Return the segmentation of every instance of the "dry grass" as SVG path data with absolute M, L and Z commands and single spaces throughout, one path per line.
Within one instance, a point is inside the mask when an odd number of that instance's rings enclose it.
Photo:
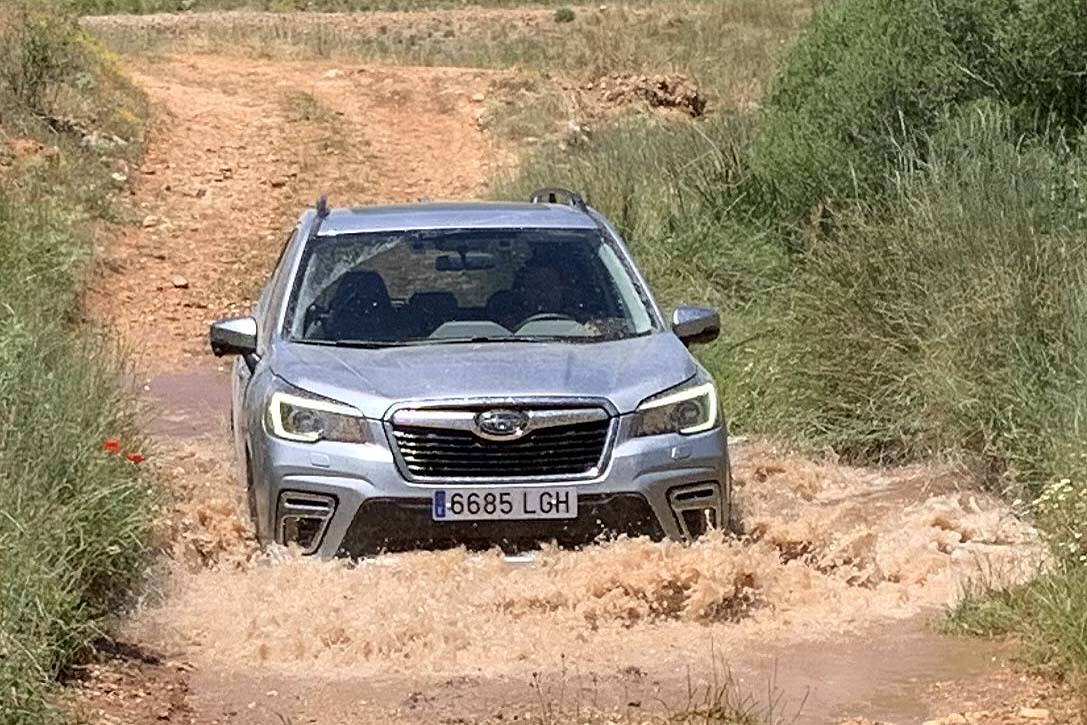
M 304 11 L 313 12 L 366 12 L 379 10 L 398 11 L 415 11 L 436 9 L 533 7 L 556 8 L 555 17 L 558 22 L 570 22 L 568 11 L 577 9 L 594 4 L 586 0 L 530 0 L 526 2 L 519 0 L 69 0 L 74 10 L 84 15 L 122 13 L 198 12 L 245 9 L 278 12 Z M 754 8 L 760 15 L 762 3 L 757 0 L 731 0 L 730 5 L 743 11 Z M 624 0 L 624 5 L 639 6 L 654 4 L 660 0 Z M 692 0 L 709 4 L 720 0 Z
M 378 61 L 409 64 L 518 69 L 590 80 L 612 73 L 684 73 L 700 84 L 718 107 L 748 107 L 754 102 L 784 43 L 793 36 L 808 16 L 811 7 L 799 0 L 730 0 L 719 3 L 672 3 L 632 8 L 616 7 L 579 9 L 574 22 L 556 23 L 550 10 L 455 10 L 442 12 L 339 14 L 300 13 L 284 14 L 251 12 L 90 18 L 83 23 L 109 46 L 121 53 L 228 52 L 260 57 L 323 58 L 338 61 Z

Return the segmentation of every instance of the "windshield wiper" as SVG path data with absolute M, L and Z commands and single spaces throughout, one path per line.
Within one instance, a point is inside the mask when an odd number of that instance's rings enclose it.
M 428 338 L 416 340 L 394 341 L 350 340 L 293 340 L 303 344 L 360 349 L 375 349 L 437 345 L 460 344 L 524 343 L 578 342 L 599 341 L 605 338 L 598 336 L 522 336 L 510 335 L 503 336 L 452 337 L 448 338 Z
M 418 344 L 464 344 L 479 343 L 483 344 L 496 343 L 540 343 L 577 340 L 582 338 L 571 336 L 511 336 L 487 336 L 443 338 L 431 339 L 418 341 Z
M 310 345 L 366 349 L 376 349 L 407 346 L 415 344 L 411 342 L 392 341 L 346 340 L 294 339 L 293 342 Z

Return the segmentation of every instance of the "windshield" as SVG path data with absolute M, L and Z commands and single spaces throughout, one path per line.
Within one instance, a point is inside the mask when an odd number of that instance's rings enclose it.
M 331 344 L 421 344 L 458 341 L 610 340 L 646 334 L 655 328 L 646 297 L 616 251 L 594 230 L 453 230 L 373 233 L 315 238 L 303 254 L 289 305 L 285 330 L 292 341 Z

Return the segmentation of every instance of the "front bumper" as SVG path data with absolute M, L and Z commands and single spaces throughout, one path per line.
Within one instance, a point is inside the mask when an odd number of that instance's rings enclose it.
M 580 514 L 576 519 L 541 521 L 434 522 L 429 515 L 433 490 L 456 488 L 458 484 L 411 483 L 402 475 L 380 423 L 374 422 L 370 443 L 362 445 L 327 442 L 308 444 L 283 441 L 260 430 L 250 444 L 257 532 L 263 543 L 283 542 L 284 531 L 298 531 L 296 526 L 284 526 L 285 500 L 301 497 L 331 502 L 312 552 L 321 558 L 354 557 L 419 548 L 444 548 L 463 545 L 473 548 L 500 546 L 507 550 L 521 550 L 552 541 L 564 546 L 583 546 L 603 537 L 621 535 L 681 539 L 694 538 L 710 526 L 726 526 L 730 519 L 731 487 L 725 429 L 721 428 L 692 436 L 672 435 L 629 438 L 629 419 L 621 418 L 606 469 L 593 480 L 516 483 L 509 487 L 552 485 L 577 488 Z

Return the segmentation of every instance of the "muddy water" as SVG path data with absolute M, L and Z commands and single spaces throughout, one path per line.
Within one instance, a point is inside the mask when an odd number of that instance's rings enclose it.
M 214 433 L 224 429 L 229 416 L 230 406 L 230 385 L 229 372 L 213 369 L 200 369 L 195 371 L 164 374 L 152 378 L 141 387 L 146 406 L 149 432 L 156 438 L 170 440 L 189 440 Z
M 754 679 L 773 677 L 776 688 L 793 704 L 803 699 L 801 722 L 833 722 L 857 716 L 890 723 L 923 722 L 934 715 L 927 700 L 933 687 L 942 683 L 982 679 L 1004 666 L 1006 653 L 1002 647 L 991 642 L 943 637 L 934 633 L 928 624 L 934 613 L 930 612 L 887 626 L 879 626 L 830 642 L 825 641 L 773 647 L 758 657 L 760 661 L 754 672 Z
M 468 677 L 472 683 L 456 702 L 433 698 L 433 712 L 416 702 L 413 723 L 472 713 L 475 701 L 519 706 L 534 671 L 559 679 L 572 669 L 594 682 L 603 700 L 619 706 L 633 695 L 681 701 L 690 678 L 699 683 L 726 666 L 755 697 L 767 699 L 769 682 L 793 710 L 803 702 L 801 722 L 832 722 L 838 717 L 861 715 L 890 722 L 919 722 L 929 715 L 925 695 L 937 681 L 979 678 L 999 667 L 998 653 L 982 644 L 938 637 L 926 626 L 941 606 L 955 599 L 965 579 L 978 574 L 1015 579 L 1026 575 L 1041 555 L 1036 533 L 950 468 L 862 469 L 790 459 L 750 445 L 737 451 L 738 493 L 748 536 L 738 541 L 716 536 L 692 546 L 627 539 L 576 552 L 547 549 L 515 565 L 497 553 L 419 552 L 354 564 L 314 562 L 285 552 L 256 552 L 247 535 L 220 423 L 226 408 L 224 374 L 204 373 L 153 379 L 148 387 L 163 415 L 162 440 L 172 441 L 187 500 L 179 508 L 177 564 L 165 603 L 142 611 L 132 624 L 134 636 L 187 657 L 240 691 L 300 688 L 325 692 L 316 722 L 343 722 L 362 690 L 392 708 L 413 691 Z

